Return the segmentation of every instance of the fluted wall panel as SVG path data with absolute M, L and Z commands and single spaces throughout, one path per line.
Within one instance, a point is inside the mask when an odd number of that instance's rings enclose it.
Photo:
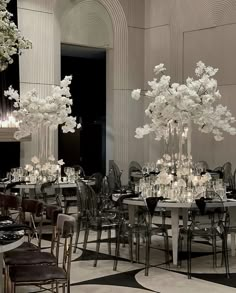
M 56 0 L 18 0 L 17 3 L 18 8 L 26 9 L 40 12 L 39 11 L 43 12 L 52 13 L 53 12 L 53 8 Z
M 26 37 L 32 41 L 32 49 L 25 52 L 22 55 L 20 59 L 20 78 L 21 82 L 36 83 L 50 84 L 54 84 L 54 80 L 53 69 L 54 65 L 53 42 L 53 14 L 45 13 L 24 9 L 18 8 L 18 20 L 19 26 L 25 37 Z
M 24 52 L 20 57 L 20 90 L 21 94 L 33 89 L 36 89 L 40 97 L 51 94 L 51 86 L 55 84 L 54 71 L 55 60 L 54 55 L 54 22 L 53 7 L 56 2 L 53 0 L 38 1 L 34 0 L 30 1 L 22 0 L 18 2 L 18 25 L 24 36 L 33 42 L 32 49 Z M 21 143 L 21 165 L 23 165 L 30 161 L 32 156 L 37 155 L 38 143 L 38 138 L 36 134 L 33 134 L 30 142 Z M 56 136 L 54 141 L 57 141 Z

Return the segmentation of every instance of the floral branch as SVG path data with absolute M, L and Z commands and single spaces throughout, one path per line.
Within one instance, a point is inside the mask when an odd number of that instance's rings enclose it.
M 210 66 L 206 66 L 203 62 L 199 61 L 196 66 L 195 73 L 198 79 L 194 79 L 189 77 L 186 80 L 186 84 L 170 83 L 170 77 L 163 74 L 166 69 L 163 64 L 156 65 L 153 72 L 157 75 L 162 74 L 158 81 L 156 77 L 148 83 L 151 89 L 144 94 L 153 100 L 145 111 L 145 114 L 151 119 L 151 123 L 145 125 L 136 129 L 136 138 L 140 138 L 154 131 L 156 140 L 159 140 L 163 137 L 168 139 L 170 128 L 177 131 L 180 125 L 184 125 L 188 124 L 190 119 L 195 124 L 199 126 L 199 131 L 206 133 L 213 133 L 215 140 L 219 141 L 223 139 L 223 131 L 232 135 L 236 135 L 236 128 L 231 125 L 235 123 L 235 119 L 227 108 L 220 104 L 216 105 L 216 101 L 222 97 L 217 88 L 217 81 L 212 77 L 219 71 Z M 132 92 L 131 96 L 137 101 L 140 97 L 141 90 L 137 89 Z
M 20 97 L 17 91 L 16 91 L 11 87 L 3 94 L 11 100 L 15 100 L 13 105 L 16 109 L 12 114 L 19 122 L 19 129 L 14 135 L 17 140 L 24 137 L 29 135 L 37 130 L 39 126 L 43 125 L 48 126 L 52 129 L 56 129 L 58 125 L 62 125 L 62 130 L 64 133 L 71 132 L 75 132 L 75 128 L 79 128 L 81 127 L 80 123 L 77 124 L 76 117 L 70 116 L 71 112 L 71 107 L 73 103 L 71 97 L 69 85 L 71 84 L 72 76 L 67 76 L 61 81 L 60 86 L 52 86 L 52 95 L 44 97 L 39 97 L 37 92 L 34 90 L 29 91 L 24 95 Z
M 13 60 L 12 56 L 16 54 L 21 54 L 23 49 L 30 49 L 32 46 L 32 42 L 27 39 L 26 39 L 22 36 L 21 35 L 19 30 L 15 24 L 11 19 L 12 18 L 12 14 L 7 11 L 7 4 L 11 1 L 9 0 L 0 0 L 0 71 L 1 71 L 5 70 L 8 66 L 8 64 L 12 64 Z

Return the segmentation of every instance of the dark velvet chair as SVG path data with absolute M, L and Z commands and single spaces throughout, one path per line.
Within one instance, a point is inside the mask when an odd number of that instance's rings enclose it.
M 11 284 L 11 292 L 14 293 L 17 286 L 26 286 L 31 285 L 40 286 L 48 284 L 52 285 L 51 289 L 54 293 L 54 286 L 56 286 L 56 292 L 58 292 L 59 286 L 61 284 L 64 292 L 70 293 L 70 271 L 71 263 L 72 243 L 72 239 L 74 231 L 74 226 L 75 222 L 74 218 L 68 215 L 63 214 L 59 214 L 57 220 L 56 231 L 55 236 L 52 240 L 52 245 L 53 255 L 55 255 L 56 264 L 50 265 L 34 264 L 26 266 L 24 265 L 11 266 L 9 269 L 9 277 Z M 62 257 L 62 264 L 60 265 L 59 257 Z

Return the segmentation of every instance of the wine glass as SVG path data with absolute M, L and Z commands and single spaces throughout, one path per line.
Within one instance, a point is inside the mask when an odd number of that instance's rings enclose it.
M 69 177 L 70 171 L 70 167 L 64 167 L 64 173 L 65 173 L 67 177 Z
M 20 181 L 23 179 L 24 175 L 24 169 L 21 167 L 17 169 L 18 176 Z
M 69 174 L 70 179 L 69 177 L 69 182 L 74 183 L 75 181 L 75 168 L 70 168 L 70 173 L 69 171 L 70 176 Z

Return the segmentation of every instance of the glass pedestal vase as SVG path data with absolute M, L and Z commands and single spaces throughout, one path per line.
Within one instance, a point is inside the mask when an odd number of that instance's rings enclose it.
M 48 158 L 55 153 L 55 130 L 50 128 L 48 125 L 42 125 L 38 127 L 37 132 L 38 153 L 37 157 L 39 158 L 41 164 L 42 164 L 48 161 Z

